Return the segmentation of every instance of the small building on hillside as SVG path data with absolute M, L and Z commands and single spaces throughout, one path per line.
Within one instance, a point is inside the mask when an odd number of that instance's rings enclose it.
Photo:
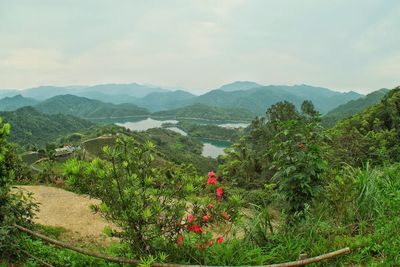
M 56 157 L 60 157 L 72 154 L 73 152 L 81 150 L 80 146 L 74 147 L 75 146 L 65 145 L 61 148 L 56 148 L 55 151 L 55 155 Z

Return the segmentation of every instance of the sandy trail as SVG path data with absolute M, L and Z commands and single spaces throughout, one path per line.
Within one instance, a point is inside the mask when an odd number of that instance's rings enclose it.
M 17 186 L 20 188 L 33 193 L 34 201 L 39 203 L 39 211 L 36 215 L 35 222 L 44 225 L 62 227 L 68 231 L 79 235 L 80 237 L 89 239 L 98 238 L 104 239 L 104 235 L 102 233 L 104 227 L 108 226 L 112 227 L 113 225 L 105 220 L 100 214 L 95 214 L 91 211 L 90 206 L 92 204 L 98 204 L 101 202 L 95 199 L 91 199 L 87 196 L 80 195 L 58 188 L 40 185 L 35 185 L 33 186 Z

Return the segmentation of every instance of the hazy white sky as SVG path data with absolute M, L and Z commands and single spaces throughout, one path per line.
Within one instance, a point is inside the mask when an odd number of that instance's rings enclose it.
M 385 87 L 390 88 L 400 84 L 400 0 L 295 0 L 142 0 L 0 0 L 0 88 L 25 88 L 40 85 L 86 85 L 104 83 L 123 83 L 134 82 L 173 87 L 182 87 L 193 90 L 216 88 L 223 84 L 237 80 L 250 80 L 265 84 L 306 84 L 317 85 L 339 90 L 366 92 Z

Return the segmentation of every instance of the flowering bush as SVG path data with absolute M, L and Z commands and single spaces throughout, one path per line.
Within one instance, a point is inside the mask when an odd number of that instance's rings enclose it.
M 196 181 L 197 177 L 194 173 L 193 169 L 183 166 L 178 167 L 174 166 L 166 170 L 154 167 L 154 145 L 150 142 L 142 144 L 127 136 L 122 136 L 117 139 L 115 147 L 104 147 L 105 160 L 96 159 L 89 163 L 75 160 L 68 161 L 65 167 L 66 183 L 68 187 L 98 198 L 102 201 L 100 208 L 104 215 L 116 224 L 122 232 L 117 234 L 130 246 L 133 253 L 148 254 L 164 250 L 173 244 L 177 235 L 185 225 L 182 219 L 190 201 L 189 197 L 195 194 Z M 201 230 L 195 228 L 197 232 Z
M 192 251 L 191 255 L 201 255 L 206 252 L 206 250 L 216 245 L 220 245 L 224 242 L 232 228 L 234 220 L 238 215 L 238 208 L 240 204 L 240 199 L 237 195 L 232 195 L 228 197 L 223 187 L 218 182 L 216 174 L 211 170 L 208 175 L 204 190 L 206 196 L 202 198 L 202 203 L 194 203 L 190 213 L 187 214 L 185 223 L 186 227 L 176 238 L 176 245 L 186 251 Z

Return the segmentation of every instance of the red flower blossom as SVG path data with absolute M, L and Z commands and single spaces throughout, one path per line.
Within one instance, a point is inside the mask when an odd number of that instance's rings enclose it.
M 208 172 L 208 177 L 211 178 L 212 177 L 216 177 L 216 175 L 213 171 L 209 171 L 211 172 Z
M 216 184 L 217 183 L 217 179 L 214 177 L 209 177 L 207 181 L 207 184 Z
M 187 216 L 187 219 L 189 223 L 193 222 L 194 216 L 190 214 Z
M 207 240 L 208 245 L 211 247 L 213 246 L 213 241 L 211 240 Z
M 306 146 L 302 143 L 301 143 L 297 146 L 301 149 L 304 149 L 305 147 Z
M 213 203 L 209 203 L 208 206 L 209 209 L 213 209 L 214 208 L 214 204 Z
M 223 236 L 219 236 L 217 239 L 217 243 L 220 244 L 224 241 L 224 237 Z
M 199 243 L 197 243 L 197 249 L 200 250 L 201 248 L 201 244 Z
M 204 216 L 203 217 L 203 221 L 209 221 L 210 217 L 206 215 Z
M 176 241 L 176 242 L 179 246 L 183 244 L 183 236 L 181 235 L 179 235 Z
M 194 232 L 199 234 L 203 233 L 203 229 L 201 226 L 200 228 L 198 224 L 194 224 L 196 225 L 190 226 L 188 227 L 188 231 L 190 232 Z
M 224 193 L 222 188 L 220 187 L 219 186 L 216 190 L 216 194 L 218 197 L 222 197 L 223 193 Z

